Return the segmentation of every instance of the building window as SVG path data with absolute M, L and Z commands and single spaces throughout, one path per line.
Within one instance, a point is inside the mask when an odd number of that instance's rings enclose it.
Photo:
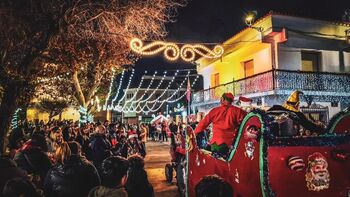
M 302 51 L 301 53 L 302 71 L 307 71 L 316 72 L 320 71 L 321 53 L 319 52 L 306 51 Z
M 245 79 L 246 77 L 250 77 L 250 76 L 254 75 L 254 62 L 253 60 L 249 60 L 249 61 L 244 62 L 244 75 Z
M 257 100 L 257 106 L 261 106 L 262 104 L 262 100 L 263 99 L 259 98 Z
M 335 102 L 331 102 L 331 107 L 338 107 L 338 102 L 334 101 Z
M 131 99 L 133 96 L 133 94 L 131 93 L 129 94 L 127 94 L 127 99 Z
M 212 74 L 211 77 L 211 87 L 215 87 L 219 85 L 220 85 L 219 77 L 219 73 L 214 73 L 216 74 Z

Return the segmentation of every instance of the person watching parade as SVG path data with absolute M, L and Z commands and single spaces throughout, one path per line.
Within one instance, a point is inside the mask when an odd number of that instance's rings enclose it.
M 302 94 L 304 93 L 298 90 L 296 90 L 292 92 L 292 93 L 281 107 L 281 105 L 275 105 L 266 111 L 281 111 L 294 113 L 297 116 L 290 116 L 291 119 L 295 122 L 299 124 L 306 129 L 312 132 L 319 133 L 323 133 L 325 132 L 325 128 L 321 126 L 314 123 L 308 119 L 306 117 L 300 110 L 300 95 L 304 95 Z
M 194 129 L 194 135 L 204 131 L 212 122 L 214 128 L 212 129 L 213 135 L 209 143 L 211 146 L 211 151 L 219 153 L 223 155 L 227 155 L 229 148 L 232 144 L 240 124 L 243 119 L 247 113 L 247 112 L 238 107 L 232 105 L 233 100 L 234 102 L 234 97 L 232 93 L 224 93 L 220 100 L 220 106 L 212 109 L 204 118 L 204 119 L 199 122 L 198 126 Z

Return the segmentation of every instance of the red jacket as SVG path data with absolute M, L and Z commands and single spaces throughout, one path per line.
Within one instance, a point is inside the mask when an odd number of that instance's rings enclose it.
M 231 146 L 240 124 L 243 119 L 247 113 L 247 112 L 235 106 L 231 105 L 222 105 L 212 109 L 198 125 L 194 131 L 195 134 L 199 133 L 203 131 L 213 122 L 213 136 L 210 142 L 210 144 L 216 143 L 218 145 L 225 143 L 226 145 Z

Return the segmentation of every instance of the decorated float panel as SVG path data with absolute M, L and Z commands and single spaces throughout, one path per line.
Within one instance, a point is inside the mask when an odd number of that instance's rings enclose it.
M 350 192 L 350 135 L 349 131 L 350 125 L 348 120 L 349 114 L 348 110 L 341 112 L 332 119 L 326 133 L 322 135 L 317 135 L 305 136 L 295 132 L 292 136 L 288 133 L 280 130 L 286 127 L 279 121 L 275 121 L 279 118 L 266 112 L 254 110 L 245 117 L 235 138 L 229 155 L 225 158 L 219 157 L 208 151 L 202 136 L 194 136 L 190 127 L 188 130 L 187 143 L 188 149 L 188 172 L 189 176 L 188 185 L 189 196 L 195 196 L 195 187 L 203 176 L 215 174 L 225 179 L 232 186 L 235 196 L 293 196 L 297 195 L 304 196 L 348 196 Z

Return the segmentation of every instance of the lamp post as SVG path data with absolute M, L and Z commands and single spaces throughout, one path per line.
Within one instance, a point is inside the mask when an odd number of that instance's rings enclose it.
M 252 26 L 255 21 L 257 14 L 257 12 L 255 11 L 251 11 L 247 13 L 245 17 L 245 22 L 247 26 L 251 28 L 256 30 L 261 33 L 263 32 L 263 27 L 258 27 Z

